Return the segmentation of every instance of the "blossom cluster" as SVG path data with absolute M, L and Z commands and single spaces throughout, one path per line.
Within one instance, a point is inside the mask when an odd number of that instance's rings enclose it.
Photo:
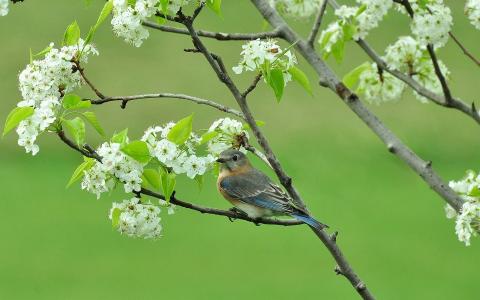
M 442 93 L 442 87 L 440 81 L 436 75 L 434 65 L 425 49 L 422 48 L 418 41 L 409 36 L 402 36 L 394 43 L 388 46 L 383 58 L 390 69 L 399 71 L 407 74 L 428 90 L 438 94 Z M 378 104 L 382 102 L 390 101 L 399 99 L 406 85 L 400 80 L 386 72 L 380 72 L 377 68 L 376 64 L 372 64 L 363 70 L 359 77 L 358 92 L 363 94 L 367 101 Z M 442 61 L 438 60 L 441 71 L 447 80 L 450 76 L 450 72 Z M 427 103 L 428 99 L 414 91 L 415 97 L 423 103 Z
M 159 4 L 159 0 L 137 0 L 133 5 L 127 0 L 113 0 L 113 17 L 111 23 L 115 34 L 136 47 L 140 47 L 144 41 L 149 37 L 149 31 L 142 26 L 142 22 L 156 14 Z M 168 11 L 174 14 L 178 12 L 180 8 L 188 4 L 191 0 L 171 0 L 168 4 Z
M 291 76 L 288 70 L 297 63 L 296 57 L 290 50 L 282 51 L 282 50 L 275 40 L 267 40 L 265 41 L 258 39 L 244 44 L 241 52 L 242 58 L 238 65 L 232 68 L 236 74 L 240 74 L 245 71 L 250 71 L 266 73 L 268 69 L 277 68 L 281 69 L 283 73 L 285 84 L 291 80 Z
M 214 121 L 207 132 L 216 132 L 217 134 L 208 143 L 208 150 L 212 155 L 217 156 L 223 151 L 233 147 L 237 148 L 241 151 L 245 151 L 242 145 L 238 145 L 238 138 L 243 136 L 248 139 L 248 133 L 245 131 L 242 123 L 233 119 L 227 118 L 224 118 Z
M 480 175 L 472 171 L 468 171 L 466 176 L 461 181 L 450 181 L 449 186 L 465 200 L 461 210 L 458 214 L 451 206 L 447 204 L 445 210 L 448 218 L 452 218 L 456 217 L 455 231 L 459 240 L 469 246 L 471 237 L 477 235 L 480 231 Z
M 476 29 L 480 30 L 480 0 L 468 0 L 465 5 L 465 13 L 469 19 L 471 23 Z
M 449 8 L 441 3 L 443 1 L 437 1 L 438 3 L 427 4 L 425 8 L 416 10 L 411 23 L 411 31 L 416 37 L 421 47 L 426 48 L 428 44 L 432 44 L 436 48 L 443 47 L 447 42 L 449 37 L 449 33 L 453 24 L 453 19 Z
M 8 6 L 9 4 L 9 0 L 0 0 L 0 16 L 6 16 L 8 14 L 9 10 Z
M 350 39 L 356 40 L 365 38 L 371 30 L 377 27 L 392 5 L 392 1 L 386 0 L 357 0 L 357 3 L 361 6 L 350 6 L 342 5 L 334 11 L 338 19 L 334 22 L 330 23 L 326 29 L 321 32 L 318 42 L 322 45 L 322 51 L 325 53 L 331 53 L 333 49 L 337 44 Z
M 84 177 L 81 186 L 84 189 L 95 194 L 99 198 L 102 193 L 112 190 L 117 182 L 123 183 L 124 189 L 127 194 L 133 191 L 139 192 L 141 188 L 143 168 L 144 165 L 125 154 L 121 150 L 121 144 L 112 142 L 105 142 L 96 151 L 102 158 L 101 162 L 95 162 L 94 166 L 88 170 L 84 172 Z
M 357 91 L 365 96 L 365 100 L 371 103 L 379 104 L 383 102 L 396 100 L 399 99 L 405 87 L 405 83 L 404 83 L 392 75 L 386 72 L 379 71 L 376 64 L 373 63 L 363 71 L 360 76 Z
M 139 198 L 132 198 L 132 199 L 124 201 L 120 203 L 113 203 L 109 213 L 109 217 L 117 228 L 117 229 L 121 234 L 125 234 L 131 237 L 135 237 L 147 239 L 152 238 L 157 238 L 161 236 L 162 227 L 160 223 L 161 219 L 159 215 L 161 211 L 159 207 L 148 203 L 145 204 L 141 202 Z
M 192 179 L 198 175 L 202 175 L 205 173 L 215 160 L 213 156 L 209 154 L 205 156 L 201 156 L 196 153 L 196 147 L 200 144 L 200 139 L 193 131 L 183 145 L 178 145 L 167 139 L 168 133 L 175 124 L 176 123 L 171 122 L 163 126 L 157 126 L 148 128 L 145 132 L 141 140 L 146 142 L 151 155 L 168 168 L 172 168 L 173 172 L 177 174 L 186 173 L 187 176 Z
M 320 7 L 322 0 L 270 0 L 270 5 L 278 10 L 278 11 L 287 16 L 299 18 L 299 19 L 311 17 L 317 13 Z
M 19 136 L 18 144 L 25 148 L 26 152 L 35 155 L 39 150 L 39 146 L 35 143 L 38 135 L 49 127 L 56 119 L 56 115 L 60 107 L 60 103 L 64 94 L 67 93 L 82 84 L 82 78 L 78 71 L 74 71 L 74 64 L 71 59 L 77 59 L 81 63 L 86 63 L 90 54 L 98 55 L 97 49 L 90 45 L 84 45 L 84 41 L 80 39 L 77 45 L 69 46 L 65 46 L 59 49 L 54 48 L 53 42 L 47 49 L 48 51 L 43 59 L 33 61 L 19 74 L 19 87 L 23 100 L 16 105 L 19 107 L 34 107 L 34 114 L 22 121 L 20 123 L 16 130 Z M 82 55 L 78 57 L 82 48 L 83 50 Z

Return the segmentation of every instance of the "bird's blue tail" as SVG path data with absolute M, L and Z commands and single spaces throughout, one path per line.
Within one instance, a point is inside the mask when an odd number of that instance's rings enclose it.
M 321 223 L 312 217 L 307 215 L 301 214 L 292 214 L 292 217 L 309 225 L 315 228 L 320 230 L 324 228 L 328 228 L 329 226 L 325 224 Z

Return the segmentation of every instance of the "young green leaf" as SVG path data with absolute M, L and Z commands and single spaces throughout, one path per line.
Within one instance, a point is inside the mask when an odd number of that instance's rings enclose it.
M 78 95 L 72 94 L 69 94 L 65 95 L 62 101 L 62 104 L 65 109 L 76 110 L 74 109 L 88 108 L 92 105 L 91 104 L 90 100 L 83 101 Z
M 161 185 L 161 178 L 160 174 L 157 170 L 153 169 L 144 169 L 143 174 L 143 176 L 150 185 L 157 190 L 159 190 Z
M 269 73 L 269 77 L 267 79 L 268 83 L 271 87 L 273 90 L 277 100 L 277 102 L 280 102 L 283 95 L 285 85 L 284 80 L 283 72 L 281 69 L 273 68 L 275 69 L 271 69 Z
M 54 47 L 50 45 L 48 46 L 41 51 L 37 53 L 32 55 L 32 54 L 30 55 L 34 58 L 38 57 L 43 56 L 49 52 L 50 52 L 50 50 Z
M 74 119 L 68 120 L 64 120 L 63 119 L 62 124 L 68 131 L 73 138 L 77 145 L 81 146 L 84 144 L 85 138 L 85 124 L 83 120 L 79 117 L 75 117 Z
M 218 136 L 219 132 L 215 131 L 210 131 L 212 132 L 208 132 L 204 133 L 201 137 L 200 144 L 201 145 L 208 143 L 211 140 L 217 136 Z
M 365 4 L 363 4 L 358 8 L 356 13 L 355 16 L 356 17 L 363 13 L 367 8 L 367 4 L 363 3 Z M 421 1 L 423 0 L 419 0 Z
M 162 13 L 166 15 L 168 14 L 168 12 L 169 0 L 160 0 L 160 5 L 159 7 Z
M 339 64 L 343 61 L 344 53 L 344 47 L 345 43 L 343 39 L 339 39 L 333 46 L 332 44 L 332 53 L 338 64 Z
M 105 136 L 105 133 L 98 120 L 95 113 L 93 112 L 88 111 L 86 112 L 81 113 L 88 122 L 101 136 Z
M 128 131 L 128 128 L 125 129 L 118 133 L 116 133 L 112 136 L 111 141 L 111 142 L 116 143 L 122 144 L 122 145 L 126 143 Z
M 91 27 L 89 31 L 85 40 L 84 47 L 91 42 L 95 33 L 98 29 L 99 27 L 105 20 L 110 14 L 113 8 L 113 0 L 109 0 L 109 1 L 105 3 L 95 25 Z
M 293 80 L 297 81 L 311 96 L 312 94 L 312 89 L 308 78 L 304 72 L 298 68 L 294 66 L 292 66 L 288 71 L 291 75 Z
M 192 131 L 193 114 L 191 115 L 186 117 L 180 120 L 172 127 L 167 136 L 167 139 L 176 144 L 179 145 L 183 144 L 189 137 Z
M 328 43 L 334 32 L 332 31 L 328 31 L 322 38 L 319 42 L 320 42 L 320 48 L 322 49 L 326 48 L 325 47 Z
M 163 171 L 161 174 L 161 188 L 167 202 L 169 202 L 175 188 L 176 182 L 176 177 L 175 173 L 170 173 Z
M 19 123 L 32 115 L 34 111 L 34 107 L 16 107 L 8 115 L 4 126 L 3 135 L 4 136 L 10 131 L 18 125 Z
M 357 30 L 356 26 L 349 22 L 348 22 L 344 24 L 342 28 L 343 31 L 344 41 L 348 41 L 352 40 L 354 35 L 356 34 Z
M 117 207 L 118 208 L 114 208 L 112 212 L 112 227 L 114 228 L 118 227 L 121 213 L 123 212 Z
M 84 160 L 84 162 L 77 167 L 73 173 L 66 187 L 68 188 L 69 187 L 74 183 L 80 179 L 84 176 L 84 171 L 88 171 L 91 167 L 92 168 L 95 163 L 95 160 L 91 158 L 85 157 Z
M 80 29 L 76 21 L 75 21 L 69 25 L 66 30 L 64 36 L 63 44 L 67 46 L 76 45 L 80 37 Z
M 206 5 L 207 3 L 207 7 L 208 7 L 213 11 L 219 16 L 221 17 L 222 16 L 221 7 L 222 0 L 207 0 Z
M 150 159 L 151 158 L 149 150 L 146 143 L 142 141 L 132 141 L 126 145 L 121 148 L 121 151 L 139 162 L 143 163 L 147 163 Z
M 361 74 L 370 67 L 370 63 L 369 62 L 365 62 L 348 73 L 343 77 L 343 83 L 344 83 L 346 87 L 350 88 L 350 89 L 354 87 L 358 81 Z
M 256 125 L 260 127 L 265 125 L 266 124 L 265 122 L 260 120 L 257 120 L 255 121 Z M 250 128 L 249 124 L 245 123 L 246 124 L 243 124 L 242 128 L 245 130 L 251 130 L 251 126 Z

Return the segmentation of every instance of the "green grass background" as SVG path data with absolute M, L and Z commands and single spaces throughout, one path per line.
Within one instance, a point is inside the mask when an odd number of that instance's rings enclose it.
M 15 133 L 0 141 L 0 246 L 0 299 L 358 299 L 357 295 L 346 280 L 333 274 L 334 262 L 323 246 L 305 226 L 290 228 L 254 225 L 239 221 L 231 223 L 226 219 L 181 209 L 173 216 L 163 215 L 164 237 L 157 241 L 130 239 L 115 233 L 106 217 L 112 201 L 131 197 L 119 191 L 99 200 L 75 186 L 66 191 L 65 184 L 81 158 L 50 134 L 40 137 L 41 152 L 35 157 L 25 154 L 16 144 Z M 249 100 L 256 118 L 267 122 L 263 129 L 276 153 L 314 214 L 339 232 L 338 242 L 354 268 L 379 299 L 478 299 L 479 240 L 474 239 L 469 248 L 456 240 L 453 221 L 445 219 L 442 199 L 402 162 L 390 154 L 372 132 L 332 93 L 316 86 L 312 98 L 295 84 L 289 84 L 281 104 L 276 104 L 271 91 L 262 83 Z M 100 30 L 95 42 L 101 55 L 92 59 L 86 69 L 88 76 L 107 96 L 154 92 L 184 93 L 209 98 L 233 107 L 235 102 L 227 90 L 217 79 L 201 56 L 182 52 L 192 45 L 187 37 L 154 31 L 141 48 L 131 47 L 113 35 L 107 23 Z M 445 180 L 461 178 L 467 168 L 478 169 L 479 127 L 473 121 L 456 111 L 417 102 L 409 90 L 399 102 L 370 107 L 397 135 L 424 159 L 433 160 L 433 166 Z M 41 50 L 51 41 L 60 42 L 65 27 L 76 18 L 85 33 L 97 16 L 103 1 L 95 1 L 89 8 L 81 1 L 30 1 L 12 6 L 9 16 L 0 18 L 0 119 L 4 119 L 19 99 L 17 76 L 28 62 L 28 49 Z M 206 107 L 166 99 L 130 103 L 125 111 L 113 103 L 94 108 L 110 135 L 115 129 L 130 128 L 131 137 L 138 137 L 147 126 L 178 119 L 195 111 L 195 129 L 204 128 L 221 114 Z M 198 28 L 230 32 L 260 31 L 263 21 L 249 1 L 225 0 L 223 21 L 208 11 L 200 16 Z M 478 98 L 479 71 L 451 41 L 438 53 L 452 71 L 451 88 L 454 94 L 468 102 Z M 177 196 L 204 205 L 228 209 L 227 203 L 215 192 L 213 176 L 209 176 L 200 192 L 192 181 L 180 181 Z M 381 27 L 371 32 L 368 40 L 380 52 L 400 35 L 409 33 L 406 16 L 391 13 Z M 480 55 L 479 33 L 468 22 L 462 13 L 464 1 L 448 1 L 455 17 L 454 32 L 474 54 Z M 210 49 L 223 56 L 228 69 L 238 61 L 241 42 L 206 41 Z M 339 66 L 332 60 L 328 62 L 341 76 L 368 58 L 352 44 L 347 46 L 345 62 Z M 309 31 L 310 20 L 290 21 L 303 35 Z M 247 87 L 254 74 L 234 76 L 240 86 Z M 300 64 L 314 84 L 318 78 L 301 59 Z M 101 141 L 92 130 L 88 132 L 89 143 L 96 145 Z M 80 93 L 86 96 L 92 94 L 84 88 Z

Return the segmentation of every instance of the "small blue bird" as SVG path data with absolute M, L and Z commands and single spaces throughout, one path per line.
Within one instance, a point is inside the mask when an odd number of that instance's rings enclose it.
M 244 153 L 234 149 L 229 149 L 222 152 L 217 160 L 221 165 L 220 171 L 217 182 L 217 187 L 220 193 L 237 209 L 254 219 L 279 215 L 288 215 L 309 225 L 318 229 L 322 229 L 328 226 L 319 222 L 312 217 L 304 210 L 296 206 L 288 195 L 266 175 L 252 166 Z

